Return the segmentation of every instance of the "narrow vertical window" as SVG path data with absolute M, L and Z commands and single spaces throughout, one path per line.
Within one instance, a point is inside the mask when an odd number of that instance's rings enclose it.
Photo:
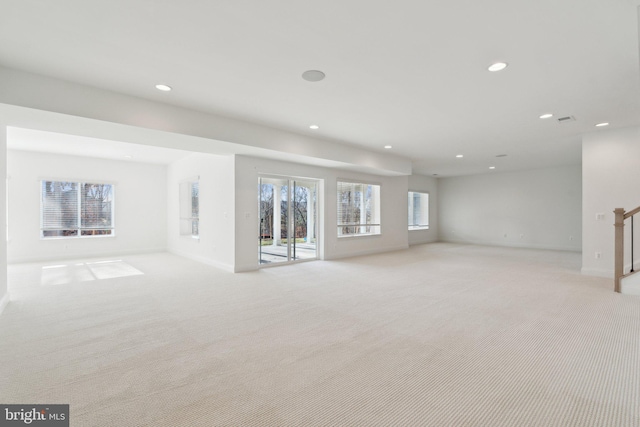
M 192 213 L 191 224 L 191 233 L 192 237 L 199 237 L 199 182 L 191 182 L 191 208 Z
M 429 229 L 429 193 L 413 192 L 409 191 L 408 194 L 408 229 L 410 230 Z
M 337 186 L 337 206 L 338 204 L 337 219 L 338 237 L 365 235 L 373 235 L 380 234 L 380 186 L 367 184 L 338 181 Z
M 5 199 L 5 223 L 6 239 L 7 243 L 10 239 L 9 238 L 9 178 L 6 178 Z
M 180 226 L 180 234 L 193 237 L 194 238 L 199 238 L 199 180 L 189 180 L 181 183 L 179 189 Z

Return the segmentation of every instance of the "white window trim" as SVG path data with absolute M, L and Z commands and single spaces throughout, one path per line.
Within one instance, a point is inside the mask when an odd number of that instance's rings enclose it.
M 197 182 L 198 186 L 198 203 L 200 209 L 200 176 L 199 175 L 179 181 L 179 193 L 178 197 L 179 219 L 179 229 L 180 237 L 192 239 L 199 242 L 200 238 L 200 215 L 197 217 L 183 215 L 182 196 L 181 191 L 183 185 L 188 185 L 188 193 L 190 196 L 192 189 L 192 185 Z M 193 228 L 192 224 L 194 220 L 198 222 L 198 235 L 193 235 Z M 192 212 L 192 206 L 190 201 L 189 212 Z M 185 231 L 188 229 L 192 231 Z M 191 197 L 188 198 L 191 200 Z
M 95 180 L 55 178 L 38 178 L 37 182 L 39 186 L 38 191 L 40 202 L 40 240 L 47 241 L 75 239 L 116 238 L 116 204 L 115 200 L 116 186 L 114 182 Z M 44 230 L 43 217 L 42 181 L 57 182 L 71 182 L 76 183 L 80 186 L 83 184 L 96 184 L 111 185 L 112 190 L 111 211 L 111 227 L 100 228 L 100 230 L 111 230 L 111 234 L 105 235 L 82 235 L 83 228 L 78 223 L 78 234 L 74 236 L 52 236 L 48 237 L 43 235 Z M 78 221 L 81 222 L 81 192 L 78 190 Z M 52 227 L 46 230 L 53 230 Z
M 336 208 L 336 216 L 337 214 L 336 223 L 337 231 L 342 227 L 348 226 L 359 227 L 377 227 L 377 232 L 353 233 L 340 235 L 338 231 L 337 234 L 337 238 L 341 239 L 375 237 L 382 235 L 381 206 L 381 201 L 382 185 L 377 182 L 372 182 L 360 179 L 342 178 L 337 178 L 336 183 L 336 201 L 338 204 Z M 337 200 L 339 193 L 338 186 L 339 188 L 340 183 L 369 186 L 374 186 L 378 188 L 377 200 L 378 206 L 376 206 L 378 221 L 375 223 L 364 224 L 360 223 L 356 224 L 339 224 L 339 203 Z
M 412 193 L 426 194 L 428 198 L 427 207 L 427 216 L 428 222 L 430 219 L 430 205 L 431 201 L 430 192 L 426 191 L 414 190 L 408 190 L 407 194 Z M 413 226 L 409 224 L 408 227 L 408 231 L 414 231 L 427 230 L 430 228 L 429 224 L 423 225 Z

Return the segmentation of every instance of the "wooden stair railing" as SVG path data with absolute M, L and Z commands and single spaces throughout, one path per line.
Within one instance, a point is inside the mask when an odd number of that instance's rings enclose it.
M 617 208 L 614 210 L 615 218 L 615 247 L 614 278 L 614 288 L 615 292 L 621 292 L 621 280 L 625 277 L 635 273 L 634 268 L 634 244 L 633 223 L 634 215 L 640 213 L 640 206 L 627 212 L 622 208 Z M 631 268 L 629 273 L 625 274 L 624 271 L 624 220 L 631 218 Z

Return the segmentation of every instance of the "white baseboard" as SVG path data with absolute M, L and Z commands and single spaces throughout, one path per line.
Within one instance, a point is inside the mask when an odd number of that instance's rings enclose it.
M 259 268 L 257 264 L 251 264 L 253 265 L 235 266 L 233 270 L 236 273 L 248 272 L 253 271 L 257 271 Z
M 8 304 L 10 300 L 8 291 L 6 292 L 2 298 L 0 300 L 0 313 L 1 315 L 4 309 Z
M 426 244 L 437 243 L 439 242 L 439 240 L 435 238 L 433 239 L 422 241 L 410 241 L 409 243 L 409 247 L 414 246 Z
M 499 242 L 493 241 L 489 242 L 452 239 L 443 239 L 438 242 L 446 243 L 463 244 L 485 246 L 489 246 L 513 248 L 522 249 L 545 250 L 572 252 L 582 252 L 581 247 L 561 246 L 548 245 L 528 244 L 522 244 L 510 242 Z
M 608 278 L 613 280 L 614 276 L 613 271 L 604 269 L 582 268 L 581 270 L 581 274 L 591 276 L 599 277 Z
M 329 257 L 324 256 L 326 260 L 333 260 L 342 259 L 361 256 L 371 255 L 383 253 L 392 252 L 403 250 L 407 250 L 409 248 L 409 244 L 392 247 L 379 248 L 357 251 L 353 251 L 346 254 L 340 255 L 333 255 Z
M 86 253 L 82 254 L 76 253 L 64 253 L 52 255 L 31 257 L 7 257 L 7 264 L 32 263 L 65 260 L 87 259 L 90 258 L 113 257 L 119 257 L 129 255 L 137 255 L 154 253 L 167 252 L 167 248 L 163 247 L 156 248 L 151 248 L 127 250 L 123 250 L 94 253 Z
M 173 249 L 169 249 L 168 252 L 181 257 L 185 258 L 223 270 L 232 273 L 236 272 L 233 266 L 223 263 L 212 260 L 208 258 L 196 255 L 191 254 Z

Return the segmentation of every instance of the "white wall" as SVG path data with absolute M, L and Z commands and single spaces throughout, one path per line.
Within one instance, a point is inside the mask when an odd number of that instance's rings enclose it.
M 420 175 L 410 175 L 408 183 L 409 191 L 421 192 L 429 194 L 429 230 L 410 230 L 408 236 L 410 245 L 429 243 L 438 241 L 438 227 L 439 223 L 438 216 L 438 190 L 437 179 L 432 177 Z
M 630 210 L 640 205 L 640 127 L 597 131 L 583 136 L 583 260 L 582 271 L 586 274 L 613 277 L 614 259 L 614 220 L 613 209 L 618 208 Z M 630 261 L 629 250 L 630 226 L 627 222 L 625 229 L 626 250 L 625 264 L 629 265 Z M 640 232 L 636 231 L 636 243 L 635 254 L 640 254 Z M 604 214 L 603 220 L 596 220 L 596 214 Z M 640 228 L 640 221 L 635 224 L 636 228 Z M 596 252 L 602 255 L 596 260 Z
M 212 153 L 240 153 L 289 160 L 321 162 L 374 170 L 383 170 L 392 174 L 411 174 L 411 160 L 387 152 L 371 151 L 343 144 L 305 133 L 298 134 L 257 124 L 183 108 L 163 103 L 159 92 L 153 93 L 158 102 L 38 75 L 0 66 L 0 115 L 6 115 L 12 126 L 79 135 L 119 141 L 130 142 Z M 62 113 L 43 126 L 41 113 L 36 121 L 30 119 L 35 110 Z M 155 130 L 154 137 L 138 137 L 140 129 Z M 83 121 L 72 120 L 73 116 L 95 120 Z M 27 108 L 7 108 L 11 106 L 18 106 Z M 183 138 L 184 134 L 193 138 Z
M 319 230 L 320 258 L 325 259 L 333 259 L 364 254 L 404 249 L 408 247 L 407 216 L 407 202 L 408 180 L 407 176 L 397 177 L 379 176 L 296 164 L 243 156 L 236 156 L 236 236 L 235 271 L 243 271 L 256 269 L 258 265 L 257 254 L 259 230 L 257 192 L 259 174 L 282 175 L 323 180 L 319 192 L 319 224 L 325 224 Z M 337 239 L 337 182 L 338 178 L 381 185 L 381 235 L 343 238 Z
M 17 262 L 157 251 L 166 250 L 166 166 L 149 164 L 13 150 L 7 150 L 9 182 L 9 225 L 8 262 Z M 115 184 L 115 236 L 59 239 L 40 239 L 40 183 L 41 179 L 51 179 L 90 182 L 103 182 Z
M 562 250 L 581 251 L 581 223 L 581 169 L 579 165 L 554 168 L 506 173 L 490 173 L 472 176 L 442 178 L 438 180 L 440 235 L 442 241 L 504 246 Z
M 7 282 L 7 245 L 0 243 L 0 315 L 9 301 L 9 296 Z M 7 125 L 0 120 L 0 176 L 7 176 L 7 154 L 6 150 L 7 142 Z M 0 242 L 6 242 L 6 185 L 0 185 Z
M 187 257 L 230 271 L 234 270 L 234 250 L 235 246 L 234 237 L 235 218 L 234 193 L 234 156 L 219 156 L 208 154 L 194 153 L 169 165 L 167 194 L 168 204 L 168 243 L 169 251 Z M 190 236 L 180 235 L 179 224 L 179 183 L 199 177 L 199 239 L 195 239 Z

